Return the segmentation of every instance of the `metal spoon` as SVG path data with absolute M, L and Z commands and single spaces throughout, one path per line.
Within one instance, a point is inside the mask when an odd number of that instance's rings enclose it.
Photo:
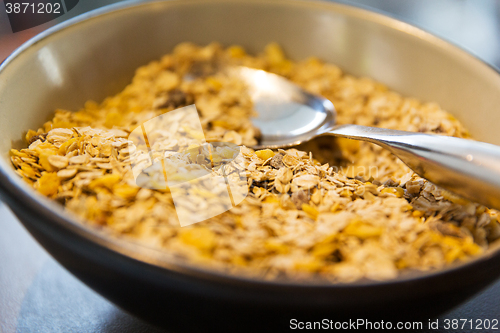
M 244 67 L 231 68 L 233 73 L 239 76 L 248 86 L 258 115 L 252 122 L 261 130 L 262 138 L 256 149 L 294 146 L 319 136 L 329 135 L 371 142 L 386 148 L 399 158 L 414 171 L 422 177 L 444 188 L 471 200 L 500 210 L 500 146 L 458 138 L 355 125 L 335 125 L 335 110 L 333 104 L 327 99 L 309 93 L 280 76 L 263 71 Z

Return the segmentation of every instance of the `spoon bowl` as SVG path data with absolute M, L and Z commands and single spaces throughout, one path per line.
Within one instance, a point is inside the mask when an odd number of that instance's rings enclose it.
M 260 129 L 261 135 L 258 145 L 251 147 L 256 149 L 269 148 L 281 148 L 294 146 L 310 140 L 319 134 L 327 131 L 335 126 L 336 118 L 336 112 L 332 102 L 325 98 L 309 93 L 281 76 L 264 71 L 245 67 L 231 68 L 231 73 L 241 78 L 248 87 L 250 96 L 254 103 L 254 108 L 257 112 L 257 116 L 251 119 L 254 126 Z

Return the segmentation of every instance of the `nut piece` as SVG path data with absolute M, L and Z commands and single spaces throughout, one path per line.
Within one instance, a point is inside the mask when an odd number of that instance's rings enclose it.
M 190 105 L 194 103 L 194 101 L 193 97 L 182 90 L 178 89 L 173 89 L 166 94 L 168 95 L 164 98 L 164 102 L 155 107 L 158 108 L 171 108 L 176 109 L 185 106 Z
M 270 162 L 270 164 L 273 168 L 278 169 L 279 169 L 285 166 L 283 162 L 283 159 L 284 155 L 280 153 L 276 153 L 278 154 L 274 155 Z
M 291 199 L 292 201 L 295 205 L 297 209 L 302 209 L 302 205 L 304 204 L 308 204 L 309 202 L 309 197 L 306 191 L 300 190 L 293 193 L 292 194 Z
M 28 145 L 30 145 L 34 142 L 38 140 L 41 140 L 42 142 L 46 140 L 47 134 L 48 133 L 42 133 L 44 134 L 35 135 L 31 137 L 28 143 Z

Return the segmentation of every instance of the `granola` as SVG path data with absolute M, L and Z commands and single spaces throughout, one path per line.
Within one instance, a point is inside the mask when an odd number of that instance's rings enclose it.
M 249 121 L 254 113 L 252 103 L 242 83 L 218 70 L 221 64 L 238 64 L 266 70 L 282 75 L 311 92 L 329 98 L 336 107 L 339 124 L 356 124 L 469 138 L 468 133 L 459 121 L 434 103 L 422 103 L 415 99 L 401 96 L 369 78 L 356 78 L 344 73 L 337 67 L 315 58 L 294 62 L 287 59 L 278 44 L 269 44 L 260 56 L 249 56 L 241 46 L 222 48 L 217 42 L 204 47 L 184 43 L 177 46 L 172 53 L 137 70 L 131 83 L 121 92 L 98 103 L 89 100 L 79 111 L 56 110 L 54 117 L 37 130 L 29 130 L 26 135 L 27 149 L 11 149 L 12 162 L 18 174 L 42 194 L 59 202 L 69 211 L 81 217 L 81 222 L 101 229 L 113 236 L 131 238 L 147 245 L 163 249 L 191 263 L 238 274 L 246 274 L 265 279 L 283 277 L 293 279 L 321 278 L 336 282 L 349 282 L 365 278 L 377 280 L 391 279 L 408 272 L 435 269 L 472 258 L 485 252 L 500 236 L 500 227 L 496 211 L 456 196 L 417 176 L 388 151 L 369 143 L 341 139 L 321 138 L 293 149 L 255 151 L 247 147 L 257 143 L 259 132 Z M 169 188 L 137 187 L 131 161 L 147 161 L 148 155 L 129 145 L 129 133 L 149 119 L 192 103 L 196 103 L 206 141 L 230 142 L 241 146 L 250 193 L 244 201 L 229 211 L 188 227 L 180 226 Z M 172 155 L 174 151 L 193 148 L 193 142 L 174 135 L 181 130 L 190 132 L 178 122 L 172 122 L 155 132 L 153 155 L 155 161 Z M 201 209 L 213 209 L 209 193 L 200 191 L 194 199 Z M 187 152 L 185 161 L 203 164 L 209 160 L 200 150 Z

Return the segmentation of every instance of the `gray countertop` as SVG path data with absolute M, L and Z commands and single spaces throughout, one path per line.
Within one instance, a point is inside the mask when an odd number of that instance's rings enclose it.
M 163 332 L 127 314 L 95 293 L 66 271 L 39 246 L 12 214 L 6 206 L 0 202 L 0 333 L 27 332 L 161 332 Z M 374 8 L 416 25 L 445 38 L 469 50 L 494 66 L 500 69 L 500 0 L 359 0 L 343 2 Z M 463 305 L 440 317 L 441 324 L 446 319 L 500 319 L 500 280 Z M 0 60 L 17 45 L 30 36 L 54 24 L 48 23 L 17 35 L 10 32 L 3 9 L 0 3 Z M 94 8 L 118 1 L 83 0 L 68 16 L 73 16 Z M 442 328 L 431 332 L 448 332 Z

